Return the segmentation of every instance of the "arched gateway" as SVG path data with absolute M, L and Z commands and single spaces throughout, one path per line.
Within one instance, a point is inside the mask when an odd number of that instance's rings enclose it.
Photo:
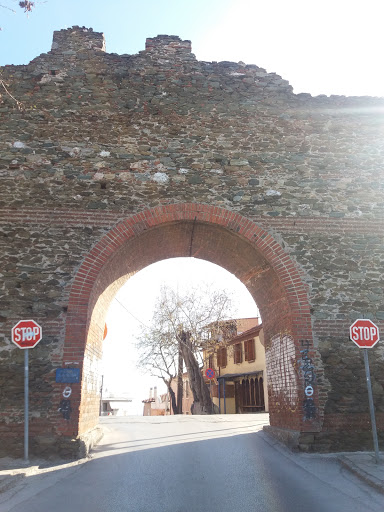
M 349 339 L 348 328 L 354 319 L 368 317 L 384 330 L 383 217 L 384 99 L 295 95 L 287 81 L 256 66 L 230 62 L 200 62 L 191 52 L 191 43 L 170 35 L 148 39 L 145 50 L 135 55 L 107 54 L 102 34 L 78 27 L 54 33 L 52 50 L 24 66 L 6 66 L 0 70 L 5 89 L 0 92 L 0 257 L 1 287 L 0 318 L 0 454 L 22 454 L 23 434 L 23 353 L 11 341 L 11 328 L 21 319 L 34 319 L 43 327 L 43 340 L 30 353 L 30 445 L 32 453 L 74 455 L 92 443 L 99 405 L 99 367 L 105 313 L 115 293 L 131 275 L 153 262 L 178 256 L 192 256 L 214 262 L 235 274 L 249 289 L 261 311 L 265 330 L 271 433 L 304 450 L 341 450 L 371 448 L 370 422 L 361 352 Z M 370 352 L 373 389 L 380 437 L 384 427 L 384 344 L 378 343 Z M 67 369 L 80 370 L 81 382 L 56 381 L 57 374 Z M 65 386 L 73 388 L 69 403 L 62 400 Z
M 307 292 L 296 266 L 271 235 L 255 223 L 237 214 L 220 208 L 196 204 L 182 204 L 148 209 L 119 223 L 103 237 L 85 257 L 77 273 L 71 289 L 68 306 L 63 361 L 64 365 L 73 366 L 84 360 L 82 371 L 83 380 L 72 396 L 72 408 L 80 414 L 73 414 L 73 420 L 64 424 L 63 434 L 71 436 L 88 432 L 98 422 L 100 381 L 95 370 L 102 355 L 102 340 L 106 313 L 111 301 L 119 288 L 129 277 L 149 264 L 172 257 L 196 257 L 218 264 L 238 277 L 246 286 L 259 306 L 265 331 L 270 389 L 270 414 L 272 426 L 291 430 L 296 433 L 321 430 L 323 412 L 316 391 L 309 408 L 306 402 L 303 374 L 303 349 L 314 362 L 318 358 L 313 347 L 311 323 Z M 317 391 L 314 380 L 315 370 L 311 371 L 311 382 Z M 58 400 L 64 386 L 58 386 Z M 318 367 L 317 379 L 322 375 Z

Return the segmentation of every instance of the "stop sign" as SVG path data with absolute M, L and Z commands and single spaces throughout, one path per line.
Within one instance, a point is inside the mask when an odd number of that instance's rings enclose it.
M 350 327 L 350 338 L 355 344 L 361 348 L 370 348 L 374 346 L 379 340 L 379 330 L 377 326 L 370 320 L 366 319 L 357 319 Z
M 12 329 L 12 342 L 16 344 L 19 348 L 24 349 L 34 348 L 38 344 L 42 338 L 42 328 L 38 323 L 33 320 L 20 320 Z

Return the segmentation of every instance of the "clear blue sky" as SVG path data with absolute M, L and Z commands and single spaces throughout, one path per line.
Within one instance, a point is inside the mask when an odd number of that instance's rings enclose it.
M 50 49 L 53 31 L 68 28 L 74 25 L 92 27 L 95 31 L 104 32 L 107 42 L 107 51 L 117 53 L 136 53 L 144 48 L 146 38 L 162 33 L 174 33 L 186 39 L 197 33 L 202 34 L 220 19 L 221 13 L 226 11 L 227 6 L 232 4 L 231 0 L 196 0 L 192 2 L 180 0 L 152 0 L 141 2 L 126 0 L 57 0 L 35 1 L 36 7 L 27 17 L 13 0 L 1 0 L 0 4 L 11 6 L 16 10 L 16 14 L 4 10 L 0 11 L 1 36 L 6 45 L 2 45 L 0 64 L 26 63 L 37 55 Z
M 0 0 L 0 4 L 15 7 L 17 14 L 0 7 L 0 65 L 29 63 L 35 56 L 50 50 L 53 31 L 77 25 L 90 27 L 105 34 L 108 52 L 132 54 L 144 49 L 146 38 L 162 34 L 173 34 L 192 41 L 193 50 L 199 60 L 230 60 L 256 64 L 289 80 L 295 91 L 317 94 L 374 95 L 384 96 L 384 73 L 382 63 L 382 50 L 384 46 L 384 32 L 382 28 L 383 0 L 323 0 L 319 2 L 304 0 L 149 0 L 142 2 L 127 0 L 58 0 L 36 1 L 36 7 L 27 19 L 15 0 Z

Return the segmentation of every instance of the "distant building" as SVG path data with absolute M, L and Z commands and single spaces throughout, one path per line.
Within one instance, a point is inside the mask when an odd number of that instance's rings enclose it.
M 215 379 L 205 381 L 210 389 L 216 413 L 236 413 L 261 412 L 268 411 L 268 397 L 266 383 L 266 374 L 265 353 L 263 331 L 258 318 L 251 318 L 233 319 L 210 324 L 207 339 L 207 349 L 203 351 L 204 364 L 202 370 L 205 374 L 207 367 L 215 370 Z M 186 371 L 183 375 L 183 391 L 182 414 L 191 414 L 191 407 L 193 403 L 193 395 L 190 387 L 188 374 Z M 171 381 L 171 386 L 177 397 L 177 377 Z M 165 414 L 174 414 L 170 406 L 170 412 Z
M 255 326 L 259 325 L 259 317 L 251 317 L 249 318 L 245 318 L 224 320 L 212 323 L 207 326 L 209 340 L 215 340 L 218 342 L 226 342 L 231 339 L 235 336 L 250 329 Z
M 106 391 L 106 395 L 102 397 L 100 405 L 100 416 L 107 416 L 111 415 L 116 416 L 127 416 L 132 414 L 132 406 L 131 408 L 132 399 L 122 395 L 113 394 Z
M 170 413 L 170 409 L 169 398 L 168 393 L 163 394 L 158 396 L 157 391 L 157 387 L 153 387 L 155 388 L 150 388 L 149 397 L 141 402 L 144 404 L 143 411 L 143 416 L 163 416 Z
M 218 340 L 204 352 L 204 371 L 208 368 L 214 369 L 216 374 L 214 379 L 208 382 L 216 411 L 220 413 L 242 413 L 268 411 L 268 397 L 266 383 L 266 370 L 264 341 L 262 325 L 258 325 L 258 318 L 252 319 L 242 319 L 232 320 L 224 323 L 222 331 L 217 328 L 213 338 Z M 252 328 L 248 327 L 253 323 Z M 243 330 L 246 326 L 248 330 Z

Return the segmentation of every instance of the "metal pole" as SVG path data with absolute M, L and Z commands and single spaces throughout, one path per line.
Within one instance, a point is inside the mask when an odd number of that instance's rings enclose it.
M 178 414 L 183 414 L 183 361 L 182 348 L 181 344 L 184 338 L 186 340 L 184 331 L 182 331 L 178 338 L 178 362 L 177 385 L 177 404 Z
M 221 414 L 221 407 L 220 392 L 220 381 L 218 378 L 218 393 L 219 409 L 219 414 Z
M 100 392 L 100 397 L 99 412 L 99 416 L 103 415 L 102 414 L 102 405 L 103 389 L 103 374 L 102 376 Z
M 369 403 L 371 419 L 373 439 L 376 461 L 377 465 L 380 461 L 378 440 L 374 409 L 373 398 L 371 383 L 369 363 L 368 356 L 368 348 L 363 348 L 366 375 Z
M 29 349 L 25 349 L 24 352 L 25 356 L 24 361 L 24 460 L 27 461 L 29 460 L 28 454 L 29 450 Z
M 224 378 L 223 381 L 223 390 L 224 406 L 224 414 L 226 414 L 226 391 L 225 393 L 226 382 Z

